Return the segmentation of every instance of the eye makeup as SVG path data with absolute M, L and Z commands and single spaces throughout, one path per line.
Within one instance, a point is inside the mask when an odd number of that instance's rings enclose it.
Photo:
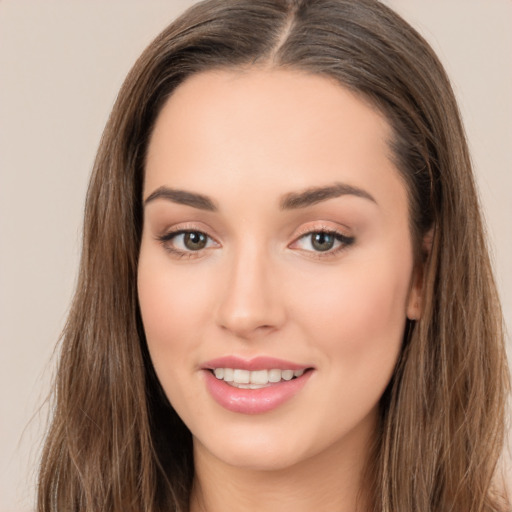
M 166 251 L 176 258 L 196 258 L 202 256 L 206 250 L 221 246 L 215 240 L 202 230 L 190 228 L 179 228 L 167 232 L 156 237 Z
M 355 241 L 355 237 L 347 235 L 338 230 L 321 225 L 301 230 L 292 243 L 288 245 L 289 249 L 300 251 L 311 257 L 320 258 L 326 258 L 335 257 L 352 245 Z M 221 247 L 220 243 L 204 231 L 190 226 L 176 228 L 156 237 L 165 250 L 173 256 L 179 258 L 197 258 L 205 255 L 205 251 Z
M 295 246 L 304 251 L 309 251 L 319 253 L 318 255 L 325 254 L 333 255 L 338 253 L 354 243 L 355 239 L 354 237 L 348 237 L 336 231 L 330 230 L 317 230 L 308 232 L 295 241 L 291 247 Z
M 340 229 L 338 229 L 330 225 L 314 223 L 308 223 L 300 229 L 294 240 L 289 246 L 290 249 L 298 250 L 311 257 L 319 259 L 324 259 L 333 258 L 339 255 L 355 243 L 355 237 L 348 235 Z

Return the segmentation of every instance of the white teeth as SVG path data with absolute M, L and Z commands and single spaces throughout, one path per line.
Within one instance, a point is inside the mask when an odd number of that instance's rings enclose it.
M 253 384 L 267 384 L 269 379 L 268 378 L 268 370 L 260 370 L 258 371 L 251 371 L 250 374 L 250 382 Z
M 281 370 L 277 369 L 272 369 L 268 371 L 268 378 L 269 382 L 274 383 L 279 382 L 281 379 Z
M 234 376 L 233 380 L 235 383 L 242 384 L 248 384 L 250 381 L 250 374 L 251 372 L 247 370 L 238 369 L 234 369 Z
M 283 370 L 282 373 L 282 378 L 287 381 L 292 379 L 293 377 L 293 370 Z
M 295 377 L 299 377 L 303 375 L 305 370 L 283 370 L 279 369 L 261 370 L 249 371 L 249 370 L 226 368 L 215 368 L 213 372 L 216 378 L 224 381 L 236 387 L 246 389 L 257 389 L 267 386 L 272 383 L 277 383 L 283 380 L 288 381 Z

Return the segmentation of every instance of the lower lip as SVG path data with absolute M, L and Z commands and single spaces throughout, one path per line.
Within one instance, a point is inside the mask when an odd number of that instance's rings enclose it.
M 287 381 L 282 381 L 260 389 L 243 389 L 232 386 L 214 376 L 212 372 L 208 370 L 204 370 L 206 382 L 206 386 L 213 399 L 220 405 L 226 409 L 233 412 L 245 414 L 260 414 L 271 411 L 275 409 L 292 398 L 302 389 L 309 379 L 312 371 L 307 371 L 300 377 Z

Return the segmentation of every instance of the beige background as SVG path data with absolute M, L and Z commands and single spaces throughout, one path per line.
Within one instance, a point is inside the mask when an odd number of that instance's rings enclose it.
M 101 131 L 125 74 L 144 47 L 178 13 L 192 3 L 188 0 L 146 1 L 0 0 L 0 512 L 33 510 L 34 478 L 46 410 L 37 411 L 46 394 L 52 371 L 51 355 L 65 318 L 75 279 L 80 245 L 81 216 L 88 177 Z M 391 0 L 387 1 L 426 36 L 438 52 L 452 78 L 466 124 L 494 253 L 495 263 L 507 324 L 512 327 L 512 199 L 512 0 Z

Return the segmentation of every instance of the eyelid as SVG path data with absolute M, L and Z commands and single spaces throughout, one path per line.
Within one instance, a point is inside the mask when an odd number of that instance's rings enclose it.
M 355 241 L 355 237 L 346 233 L 343 229 L 324 223 L 309 223 L 299 229 L 294 236 L 293 242 L 288 247 L 302 252 L 314 259 L 334 257 L 338 255 L 352 245 Z M 338 247 L 324 251 L 317 251 L 294 247 L 302 239 L 316 233 L 320 233 L 333 234 L 340 244 Z
M 155 238 L 164 248 L 168 252 L 174 257 L 191 259 L 192 258 L 198 258 L 204 256 L 205 253 L 211 249 L 220 247 L 221 245 L 215 237 L 210 234 L 211 230 L 194 223 L 181 223 L 166 229 L 162 233 L 155 236 Z M 209 240 L 214 242 L 215 246 L 205 247 L 196 251 L 190 250 L 185 250 L 174 247 L 170 244 L 172 240 L 180 235 L 184 234 L 194 232 L 204 234 Z
M 347 233 L 349 229 L 345 227 L 342 229 L 339 224 L 333 225 L 333 223 L 316 221 L 303 225 L 297 230 L 293 236 L 293 240 L 288 246 L 288 248 L 307 253 L 309 257 L 318 258 L 326 258 L 334 256 L 346 249 L 354 243 L 355 237 Z M 219 248 L 222 246 L 215 236 L 212 236 L 209 227 L 204 227 L 195 223 L 181 223 L 165 229 L 161 234 L 155 236 L 155 239 L 172 255 L 176 257 L 189 259 L 202 257 L 207 252 L 215 248 Z M 298 244 L 300 240 L 316 233 L 323 233 L 332 234 L 337 240 L 339 246 L 323 251 L 311 250 L 293 246 Z M 185 249 L 181 249 L 171 245 L 170 243 L 175 237 L 191 232 L 197 232 L 205 235 L 213 244 L 197 250 Z
M 321 232 L 338 234 L 346 238 L 353 238 L 353 235 L 349 232 L 351 231 L 348 227 L 324 221 L 316 222 L 310 222 L 303 225 L 293 234 L 294 241 L 305 235 L 313 233 Z
M 203 233 L 220 245 L 216 237 L 211 234 L 213 230 L 208 226 L 202 223 L 192 222 L 182 222 L 171 226 L 167 226 L 158 233 L 155 238 L 160 239 L 167 237 L 171 237 L 181 233 L 190 232 L 198 232 Z

